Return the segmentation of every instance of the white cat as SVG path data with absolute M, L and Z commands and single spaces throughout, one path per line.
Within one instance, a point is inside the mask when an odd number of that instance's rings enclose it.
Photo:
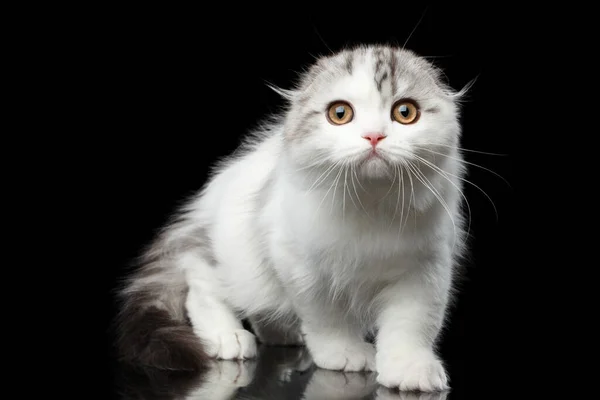
M 318 368 L 349 371 L 376 370 L 379 384 L 406 390 L 437 391 L 449 387 L 445 369 L 434 348 L 447 313 L 459 259 L 465 248 L 462 188 L 464 165 L 460 151 L 459 101 L 466 90 L 456 92 L 442 82 L 438 68 L 408 50 L 377 45 L 356 47 L 317 60 L 292 91 L 273 88 L 287 99 L 287 110 L 250 137 L 239 152 L 217 165 L 209 181 L 144 253 L 140 266 L 123 288 L 119 344 L 125 360 L 159 368 L 192 369 L 200 367 L 206 358 L 235 359 L 256 357 L 257 347 L 255 335 L 242 327 L 242 319 L 249 319 L 258 340 L 268 344 L 306 344 Z M 369 335 L 375 337 L 374 345 L 364 339 Z

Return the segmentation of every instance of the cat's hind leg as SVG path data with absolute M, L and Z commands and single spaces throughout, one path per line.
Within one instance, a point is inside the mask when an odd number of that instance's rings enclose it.
M 199 336 L 209 357 L 225 360 L 244 359 L 256 358 L 257 352 L 256 338 L 252 333 L 244 329 L 241 321 L 236 315 L 234 311 L 223 299 L 219 294 L 219 286 L 210 265 L 205 268 L 194 268 L 193 272 L 188 272 L 188 282 L 189 290 L 186 302 L 187 313 L 195 333 Z

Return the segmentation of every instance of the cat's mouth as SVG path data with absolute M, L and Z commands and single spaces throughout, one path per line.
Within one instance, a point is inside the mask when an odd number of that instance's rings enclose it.
M 385 157 L 382 153 L 383 152 L 376 150 L 378 149 L 373 149 L 369 151 L 368 151 L 366 155 L 361 162 L 361 164 L 364 164 L 370 162 L 383 162 L 387 161 Z
M 361 156 L 358 166 L 362 169 L 373 170 L 371 169 L 380 170 L 387 170 L 390 165 L 390 161 L 385 155 L 383 151 L 376 149 L 370 149 Z
M 370 151 L 363 156 L 360 162 L 359 167 L 361 175 L 368 178 L 373 179 L 382 179 L 390 177 L 390 171 L 392 170 L 390 167 L 390 163 L 383 154 L 379 151 Z
M 379 159 L 383 159 L 381 153 L 374 149 L 370 151 L 367 157 L 367 161 L 368 160 L 375 158 Z

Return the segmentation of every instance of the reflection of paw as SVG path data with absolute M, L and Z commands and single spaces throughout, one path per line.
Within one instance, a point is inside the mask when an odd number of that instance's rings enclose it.
M 279 381 L 284 382 L 289 382 L 292 380 L 291 378 L 294 372 L 295 372 L 293 368 L 284 368 L 284 369 L 280 371 L 279 377 Z
M 354 343 L 334 342 L 324 341 L 322 342 L 313 343 L 310 349 L 315 364 L 321 368 L 331 370 L 338 370 L 350 372 L 355 371 L 375 371 L 375 349 L 373 345 L 365 342 Z
M 224 360 L 247 359 L 255 358 L 257 354 L 257 349 L 256 340 L 253 334 L 245 330 L 240 329 L 229 332 L 222 333 L 202 338 L 206 344 L 206 352 L 210 357 Z
M 280 374 L 279 375 L 280 381 L 285 382 L 289 382 L 293 380 L 292 375 L 295 373 L 301 374 L 306 371 L 313 366 L 313 361 L 309 351 L 305 347 L 301 347 L 294 351 L 294 358 L 281 364 Z
M 241 387 L 247 386 L 252 382 L 256 367 L 256 361 L 234 361 L 226 360 L 222 361 L 212 360 L 209 364 L 209 369 L 203 377 L 201 385 L 192 393 L 185 398 L 185 400 L 203 400 L 207 399 L 216 400 L 228 400 L 232 398 Z
M 352 399 L 361 399 L 373 392 L 376 386 L 375 374 L 367 372 L 343 372 L 321 369 L 317 369 L 312 376 L 303 397 L 304 400 L 321 399 L 337 399 L 341 400 Z
M 375 399 L 378 400 L 447 400 L 448 391 L 438 392 L 403 392 L 393 391 L 389 389 L 384 387 L 380 387 L 377 391 Z
M 393 355 L 391 354 L 379 355 L 377 360 L 378 374 L 377 381 L 384 386 L 391 388 L 399 388 L 400 391 L 411 391 L 432 392 L 445 390 L 449 388 L 446 374 L 444 368 L 439 360 L 432 353 L 421 353 L 413 354 L 407 353 L 403 355 Z
M 299 372 L 303 372 L 307 370 L 313 366 L 313 360 L 311 355 L 309 351 L 306 347 L 303 347 L 299 353 L 294 369 Z
M 256 366 L 256 362 L 252 361 L 246 362 L 224 360 L 222 361 L 215 361 L 216 367 L 211 370 L 212 373 L 214 370 L 213 382 L 218 382 L 222 384 L 240 387 L 244 387 L 250 384 L 253 378 Z

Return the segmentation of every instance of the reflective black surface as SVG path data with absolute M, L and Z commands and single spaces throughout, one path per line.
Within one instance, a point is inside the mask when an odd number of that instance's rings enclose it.
M 315 367 L 306 349 L 301 347 L 271 347 L 261 346 L 258 359 L 251 361 L 238 362 L 232 361 L 214 361 L 207 370 L 200 374 L 180 373 L 158 373 L 154 371 L 134 371 L 123 368 L 119 370 L 117 385 L 118 396 L 123 399 L 152 399 L 169 400 L 173 399 L 206 400 L 244 399 L 248 400 L 293 399 L 310 400 L 314 399 L 331 400 L 353 399 L 404 400 L 439 400 L 464 398 L 454 394 L 452 390 L 439 393 L 404 393 L 387 389 L 376 383 L 376 373 L 346 373 L 320 369 Z

